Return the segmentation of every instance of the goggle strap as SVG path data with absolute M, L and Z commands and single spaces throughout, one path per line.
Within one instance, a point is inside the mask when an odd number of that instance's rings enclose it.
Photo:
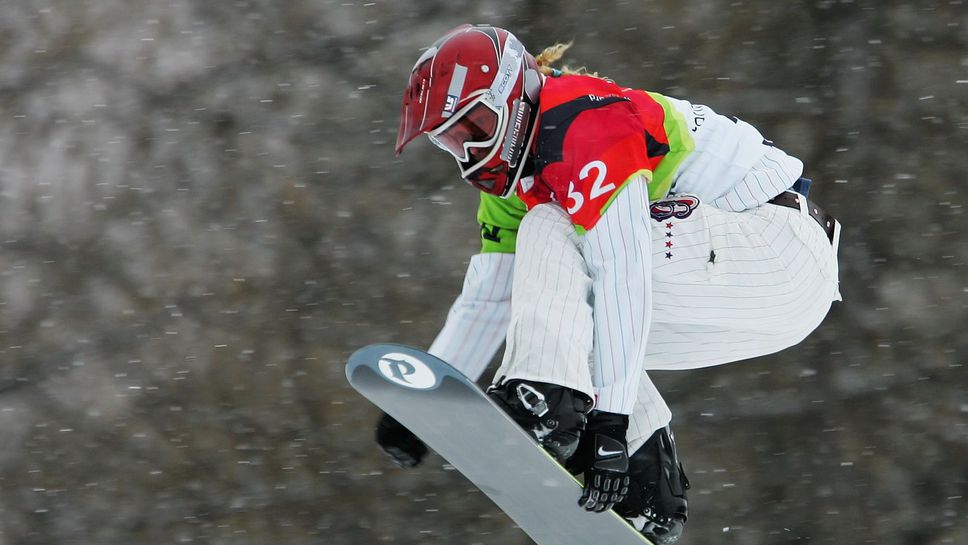
M 528 128 L 528 124 L 531 108 L 529 104 L 522 100 L 518 99 L 514 101 L 506 133 L 503 141 L 502 152 L 500 158 L 508 163 L 509 168 L 514 168 L 517 164 L 523 150 L 523 138 Z

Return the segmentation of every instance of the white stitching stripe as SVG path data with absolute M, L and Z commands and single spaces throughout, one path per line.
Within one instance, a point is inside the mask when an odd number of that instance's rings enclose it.
M 416 71 L 419 66 L 424 62 L 430 58 L 436 55 L 439 49 L 435 46 L 432 46 L 423 52 L 414 65 L 413 69 L 410 71 L 412 72 Z

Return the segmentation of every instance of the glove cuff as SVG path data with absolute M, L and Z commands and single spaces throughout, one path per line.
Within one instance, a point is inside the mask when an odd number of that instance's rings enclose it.
M 626 435 L 629 424 L 629 415 L 593 410 L 588 417 L 588 421 L 586 425 L 586 432 L 590 432 L 599 434 L 603 434 L 613 438 L 618 439 L 624 444 L 626 443 Z

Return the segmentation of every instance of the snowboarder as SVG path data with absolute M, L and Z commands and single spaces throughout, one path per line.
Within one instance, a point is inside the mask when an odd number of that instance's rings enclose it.
M 772 353 L 797 344 L 820 324 L 834 300 L 839 300 L 837 251 L 840 224 L 808 199 L 802 162 L 779 149 L 746 122 L 717 114 L 709 107 L 647 91 L 624 88 L 599 75 L 554 66 L 569 45 L 557 44 L 532 57 L 512 33 L 496 27 L 463 25 L 448 32 L 419 57 L 404 93 L 396 152 L 422 133 L 456 159 L 463 179 L 482 192 L 478 215 L 484 247 L 471 258 L 461 293 L 429 351 L 476 380 L 505 340 L 504 358 L 487 393 L 557 459 L 585 482 L 579 505 L 594 512 L 613 508 L 658 545 L 676 542 L 688 516 L 685 478 L 670 428 L 672 413 L 645 371 L 707 367 Z M 417 465 L 427 451 L 424 444 L 386 415 L 377 426 L 377 442 L 403 466 Z

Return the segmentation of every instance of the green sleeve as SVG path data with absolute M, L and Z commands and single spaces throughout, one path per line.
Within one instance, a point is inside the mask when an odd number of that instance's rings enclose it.
M 505 199 L 482 192 L 477 215 L 478 222 L 481 227 L 482 253 L 514 253 L 517 231 L 523 217 L 527 210 L 526 205 L 516 195 Z
M 663 126 L 667 136 L 669 150 L 653 173 L 653 177 L 649 185 L 649 198 L 650 202 L 663 199 L 667 196 L 672 184 L 674 175 L 685 158 L 695 149 L 696 145 L 683 114 L 679 112 L 665 96 L 654 92 L 648 92 L 649 96 L 663 109 L 665 116 Z

